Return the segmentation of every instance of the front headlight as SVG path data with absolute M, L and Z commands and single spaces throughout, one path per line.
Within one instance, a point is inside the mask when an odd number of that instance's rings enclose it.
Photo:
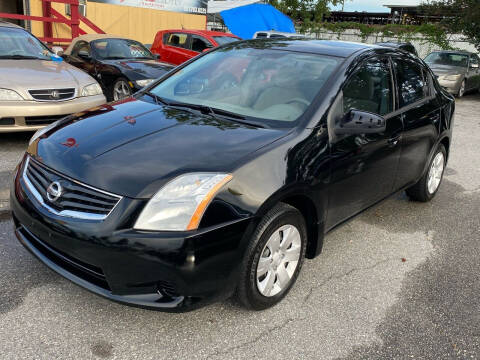
M 149 201 L 141 213 L 135 224 L 134 228 L 140 230 L 173 231 L 184 231 L 197 229 L 205 210 L 220 188 L 232 179 L 232 175 L 220 173 L 193 173 L 180 176 L 168 183 L 155 194 Z
M 4 89 L 0 88 L 0 101 L 15 101 L 24 100 L 23 97 L 13 90 L 8 89 Z
M 82 97 L 89 96 L 99 95 L 103 93 L 102 89 L 98 83 L 94 83 L 86 86 L 82 88 L 81 95 Z
M 443 79 L 447 81 L 456 81 L 463 75 L 459 74 L 454 74 L 456 75 L 447 75 L 443 76 Z
M 140 87 L 144 87 L 150 84 L 155 80 L 153 79 L 142 79 L 144 80 L 139 80 L 135 81 L 138 86 Z

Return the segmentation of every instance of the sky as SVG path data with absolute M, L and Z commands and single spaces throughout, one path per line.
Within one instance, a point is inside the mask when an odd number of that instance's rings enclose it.
M 382 12 L 389 12 L 389 9 L 384 7 L 383 5 L 393 4 L 396 5 L 418 5 L 420 2 L 420 0 L 345 0 L 345 6 L 344 11 L 359 11 Z M 341 10 L 341 5 L 340 8 L 334 9 L 331 10 Z

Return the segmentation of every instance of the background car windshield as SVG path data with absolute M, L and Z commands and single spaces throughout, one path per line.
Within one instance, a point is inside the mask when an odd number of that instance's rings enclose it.
M 153 54 L 140 43 L 136 41 L 132 40 L 124 39 L 103 39 L 92 42 L 92 46 L 98 58 L 103 59 L 154 59 Z
M 443 65 L 462 67 L 468 67 L 468 60 L 469 56 L 464 54 L 449 53 L 435 52 L 437 53 L 432 53 L 425 58 L 425 62 L 432 64 Z
M 238 49 L 230 47 L 211 52 L 188 65 L 153 88 L 151 92 L 167 100 L 199 105 L 203 105 L 248 117 L 254 118 L 257 122 L 261 121 L 270 126 L 289 127 L 304 113 L 338 64 L 337 58 L 320 55 L 269 49 L 242 48 Z
M 23 57 L 30 58 L 37 58 L 43 60 L 51 60 L 52 53 L 46 46 L 33 36 L 26 31 L 19 29 L 0 27 L 0 58 L 19 58 Z
M 226 36 L 213 36 L 213 39 L 220 45 L 222 45 L 239 41 L 240 39 L 232 37 Z

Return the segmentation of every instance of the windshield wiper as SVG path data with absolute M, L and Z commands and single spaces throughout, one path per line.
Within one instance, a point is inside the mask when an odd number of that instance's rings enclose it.
M 246 118 L 242 115 L 221 109 L 211 107 L 206 105 L 195 104 L 181 103 L 171 102 L 167 105 L 174 107 L 183 107 L 195 110 L 199 110 L 203 113 L 206 113 L 210 115 L 215 118 L 218 115 L 228 119 L 228 120 L 250 126 L 258 128 L 264 128 L 266 127 L 255 122 L 246 121 Z
M 115 60 L 124 59 L 128 59 L 124 57 L 114 56 L 110 56 L 112 57 L 106 57 L 102 59 L 107 60 Z
M 156 104 L 159 105 L 159 103 L 169 106 L 171 104 L 165 100 L 161 97 L 149 91 L 144 91 L 142 93 L 151 97 L 155 100 Z
M 31 59 L 46 60 L 50 60 L 46 58 L 35 57 L 37 56 L 19 55 L 0 55 L 0 59 Z

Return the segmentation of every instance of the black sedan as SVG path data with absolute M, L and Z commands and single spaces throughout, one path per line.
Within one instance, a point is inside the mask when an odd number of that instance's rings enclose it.
M 128 97 L 133 93 L 150 84 L 172 69 L 172 65 L 158 61 L 158 56 L 154 55 L 143 45 L 135 40 L 125 39 L 103 34 L 89 34 L 75 38 L 63 54 L 63 58 L 69 63 L 84 70 L 97 80 L 102 87 L 108 101 L 119 100 Z
M 438 191 L 448 158 L 455 103 L 453 97 L 441 88 L 430 70 L 419 58 L 397 49 L 360 44 L 311 40 L 274 40 L 249 40 L 226 45 L 193 59 L 128 99 L 63 119 L 34 135 L 12 183 L 11 200 L 16 234 L 21 243 L 46 265 L 72 281 L 106 298 L 133 305 L 173 311 L 188 310 L 235 294 L 250 309 L 265 309 L 281 301 L 296 281 L 305 258 L 313 259 L 321 252 L 324 235 L 339 224 L 394 193 L 405 189 L 411 200 L 430 201 Z

